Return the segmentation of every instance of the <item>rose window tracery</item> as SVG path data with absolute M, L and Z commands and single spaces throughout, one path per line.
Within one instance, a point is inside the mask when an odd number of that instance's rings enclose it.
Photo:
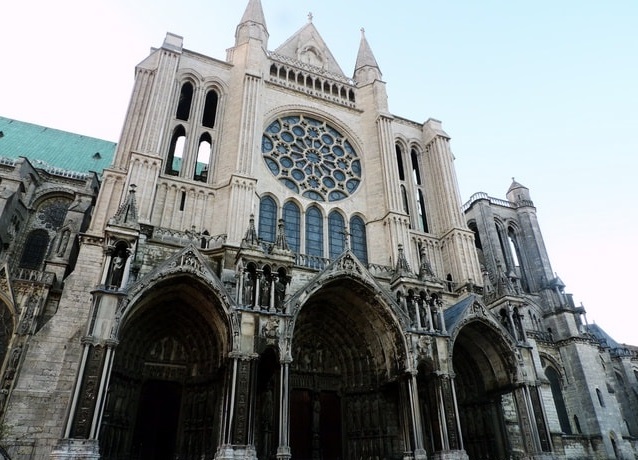
M 267 166 L 275 177 L 288 188 L 307 198 L 318 201 L 337 201 L 347 198 L 355 192 L 361 183 L 361 165 L 360 160 L 353 146 L 345 136 L 327 123 L 308 116 L 300 115 L 281 117 L 271 123 L 266 129 L 262 138 L 262 154 Z

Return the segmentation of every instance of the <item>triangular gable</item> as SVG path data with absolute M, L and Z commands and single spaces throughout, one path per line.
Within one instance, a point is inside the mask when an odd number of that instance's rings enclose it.
M 444 311 L 444 318 L 447 329 L 451 336 L 455 336 L 462 327 L 470 321 L 479 319 L 490 323 L 498 329 L 502 329 L 501 325 L 494 316 L 482 303 L 476 295 L 472 294 L 455 304 Z
M 224 305 L 234 304 L 234 299 L 229 295 L 222 282 L 215 273 L 213 269 L 196 247 L 191 244 L 175 254 L 129 287 L 126 291 L 128 295 L 127 298 L 127 304 L 131 304 L 135 302 L 140 293 L 146 290 L 165 278 L 178 274 L 191 274 L 201 280 L 213 290 Z
M 345 75 L 334 57 L 312 22 L 309 22 L 294 34 L 275 50 L 275 54 L 289 58 L 300 63 L 344 77 Z
M 392 297 L 376 280 L 351 250 L 347 250 L 332 262 L 322 271 L 312 279 L 302 288 L 297 291 L 288 301 L 289 309 L 294 315 L 304 302 L 314 293 L 329 281 L 342 277 L 346 277 L 355 278 L 364 285 L 368 286 L 373 292 L 384 292 L 384 296 L 388 303 L 393 305 L 395 312 L 402 313 L 401 309 L 393 303 Z

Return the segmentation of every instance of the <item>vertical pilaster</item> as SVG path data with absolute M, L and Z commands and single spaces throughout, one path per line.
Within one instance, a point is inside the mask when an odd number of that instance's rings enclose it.
M 400 189 L 398 179 L 398 169 L 396 157 L 394 153 L 394 140 L 392 132 L 392 119 L 390 116 L 381 114 L 377 121 L 377 130 L 379 141 L 380 154 L 382 165 L 383 177 L 386 193 L 386 205 L 388 210 L 394 212 L 401 212 L 402 208 L 401 202 Z M 393 247 L 397 247 L 395 242 Z
M 474 236 L 465 223 L 461 209 L 460 194 L 453 162 L 454 158 L 449 146 L 449 137 L 442 129 L 439 121 L 430 119 L 426 123 L 424 127 L 424 133 L 426 145 L 426 155 L 429 167 L 428 183 L 430 200 L 429 209 L 434 209 L 431 228 L 431 232 L 441 237 L 441 245 L 446 272 L 451 274 L 457 286 L 462 286 L 472 280 L 472 284 L 481 284 L 482 276 L 478 259 L 474 245 Z

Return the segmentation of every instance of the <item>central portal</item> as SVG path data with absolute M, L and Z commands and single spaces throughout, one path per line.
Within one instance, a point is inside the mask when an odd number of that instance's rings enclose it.
M 334 460 L 342 458 L 342 442 L 341 409 L 340 399 L 335 392 L 313 392 L 301 389 L 291 391 L 291 405 L 293 409 L 291 413 L 291 444 L 295 447 L 294 456 L 299 459 L 311 459 Z
M 384 309 L 367 289 L 354 280 L 344 277 L 324 285 L 304 304 L 297 318 L 292 343 L 292 362 L 290 366 L 290 448 L 293 459 L 310 460 L 358 460 L 362 458 L 397 459 L 402 457 L 407 447 L 403 436 L 405 423 L 400 409 L 398 379 L 393 373 L 400 367 L 398 345 L 401 339 L 388 316 L 383 315 Z
M 182 392 L 182 388 L 177 382 L 149 380 L 142 387 L 135 430 L 133 440 L 133 456 L 141 459 L 170 460 L 174 458 Z

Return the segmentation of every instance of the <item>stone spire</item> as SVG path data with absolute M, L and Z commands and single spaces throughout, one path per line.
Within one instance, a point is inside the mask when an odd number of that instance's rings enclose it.
M 403 245 L 399 243 L 398 248 L 398 253 L 397 262 L 392 279 L 395 280 L 402 277 L 408 277 L 412 278 L 413 274 L 404 253 Z
M 244 238 L 242 239 L 241 247 L 246 248 L 261 249 L 255 225 L 254 213 L 250 215 L 249 225 Z
M 361 38 L 360 45 L 355 65 L 354 78 L 358 83 L 363 84 L 371 83 L 376 80 L 382 80 L 382 75 L 380 69 L 365 36 L 365 31 L 362 27 L 361 32 Z
M 269 35 L 262 7 L 260 0 L 250 0 L 243 15 L 239 25 L 237 27 L 235 36 L 236 40 L 235 46 L 246 43 L 251 39 L 255 39 L 263 42 L 263 47 L 267 49 L 267 43 Z
M 273 252 L 290 252 L 287 242 L 285 234 L 285 228 L 283 219 L 279 219 L 277 231 L 274 248 L 273 247 Z
M 110 219 L 109 224 L 121 225 L 130 227 L 131 226 L 138 226 L 138 215 L 135 194 L 136 185 L 132 184 L 131 183 L 128 195 L 114 216 Z
M 425 247 L 421 247 L 420 252 L 420 261 L 419 274 L 419 278 L 423 280 L 426 279 L 430 279 L 435 277 L 434 272 L 427 258 Z

